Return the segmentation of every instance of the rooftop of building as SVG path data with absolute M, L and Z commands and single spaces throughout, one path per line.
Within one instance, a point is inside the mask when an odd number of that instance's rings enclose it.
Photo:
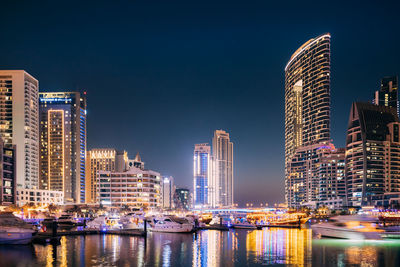
M 364 102 L 354 102 L 352 105 L 349 120 L 348 129 L 350 129 L 359 126 L 361 127 L 361 131 L 365 133 L 367 140 L 380 140 L 385 137 L 388 132 L 387 124 L 394 122 L 399 122 L 399 118 L 397 114 L 397 110 L 395 108 L 386 106 L 378 105 L 373 104 Z
M 285 72 L 287 68 L 295 58 L 307 49 L 313 44 L 317 42 L 321 39 L 326 38 L 326 37 L 329 38 L 331 37 L 330 33 L 325 33 L 309 40 L 302 45 L 294 52 L 290 58 L 290 59 L 285 67 Z

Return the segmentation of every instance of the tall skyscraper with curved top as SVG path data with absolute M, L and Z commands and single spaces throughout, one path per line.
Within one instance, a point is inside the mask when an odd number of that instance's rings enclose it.
M 299 48 L 295 52 L 291 57 L 285 68 L 285 172 L 286 202 L 290 202 L 288 199 L 288 190 L 295 190 L 295 188 L 289 188 L 288 180 L 290 176 L 288 165 L 295 153 L 297 148 L 323 142 L 330 142 L 330 34 L 323 34 L 306 42 Z

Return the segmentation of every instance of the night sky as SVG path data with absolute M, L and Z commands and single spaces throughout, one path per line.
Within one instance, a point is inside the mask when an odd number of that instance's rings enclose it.
M 325 1 L 310 3 L 303 1 L 278 1 L 272 5 L 267 1 L 243 1 L 240 5 L 233 1 L 217 4 L 210 2 L 189 3 L 145 1 L 141 3 L 118 1 L 84 3 L 68 1 L 64 4 L 52 1 L 45 4 L 38 1 L 2 1 L 0 19 L 0 69 L 24 69 L 40 81 L 40 91 L 87 91 L 88 105 L 88 148 L 112 147 L 127 150 L 131 158 L 139 151 L 148 168 L 175 177 L 177 185 L 192 188 L 193 149 L 195 143 L 211 142 L 214 129 L 223 129 L 229 132 L 234 143 L 235 199 L 242 206 L 249 202 L 278 203 L 284 201 L 284 68 L 292 53 L 307 40 L 327 32 L 331 33 L 331 136 L 336 147 L 344 146 L 347 123 L 351 101 L 371 101 L 382 76 L 400 74 L 400 3 L 358 1 L 352 4 Z

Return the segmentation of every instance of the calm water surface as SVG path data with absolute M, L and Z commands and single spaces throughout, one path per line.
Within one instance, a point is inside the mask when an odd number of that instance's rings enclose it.
M 311 230 L 307 229 L 266 229 L 260 230 L 240 230 L 225 232 L 211 230 L 190 234 L 149 233 L 147 239 L 136 237 L 109 235 L 99 235 L 68 237 L 63 237 L 59 246 L 46 245 L 18 246 L 0 246 L 0 266 L 143 266 L 271 266 L 400 266 L 400 241 L 362 242 L 323 239 L 319 240 L 313 240 Z

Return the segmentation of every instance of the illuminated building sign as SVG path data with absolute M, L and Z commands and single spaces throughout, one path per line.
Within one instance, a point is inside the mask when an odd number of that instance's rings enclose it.
M 40 101 L 43 102 L 70 102 L 73 100 L 70 98 L 40 98 Z

